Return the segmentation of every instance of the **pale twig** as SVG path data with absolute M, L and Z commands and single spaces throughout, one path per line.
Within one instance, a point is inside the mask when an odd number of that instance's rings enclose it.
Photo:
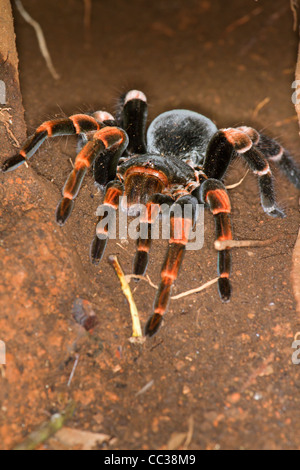
M 261 7 L 257 7 L 249 13 L 250 14 L 245 15 L 232 23 L 226 28 L 226 33 L 232 33 L 236 28 L 244 26 L 247 23 L 253 18 L 260 14 L 263 11 Z
M 230 189 L 228 190 L 234 189 L 240 185 L 244 180 L 249 172 L 249 170 L 247 170 L 245 174 L 240 181 L 231 185 L 226 186 L 226 189 Z
M 270 102 L 270 98 L 268 97 L 265 98 L 265 99 L 258 103 L 258 104 L 254 110 L 252 114 L 252 118 L 255 119 L 258 115 L 261 109 Z
M 52 60 L 48 50 L 46 42 L 43 31 L 41 27 L 38 22 L 33 19 L 24 8 L 22 4 L 21 0 L 15 0 L 16 6 L 21 15 L 27 23 L 29 23 L 34 29 L 36 33 L 37 38 L 40 50 L 46 62 L 46 64 L 50 72 L 54 79 L 58 80 L 60 77 L 56 71 L 52 62 Z
M 294 22 L 293 26 L 293 30 L 295 31 L 297 30 L 298 20 L 298 11 L 297 13 L 298 5 L 298 0 L 290 0 L 290 4 L 293 15 Z
M 275 236 L 271 238 L 266 240 L 216 240 L 214 244 L 215 249 L 219 251 L 222 251 L 228 248 L 232 248 L 251 247 L 256 246 L 254 247 L 266 246 L 270 245 L 279 239 L 279 236 Z
M 194 431 L 194 417 L 192 416 L 191 415 L 188 421 L 188 428 L 187 432 L 173 432 L 167 444 L 167 449 L 172 450 L 178 450 L 178 449 L 186 451 L 191 443 Z
M 6 131 L 10 137 L 14 142 L 13 146 L 20 147 L 20 144 L 17 139 L 13 133 L 10 128 L 10 126 L 12 123 L 12 117 L 9 111 L 12 109 L 8 107 L 7 107 L 0 109 L 0 121 L 5 127 Z
M 188 421 L 188 430 L 185 442 L 184 443 L 183 448 L 184 450 L 188 450 L 188 448 L 192 440 L 193 435 L 194 431 L 194 419 L 193 415 L 191 415 Z
M 183 298 L 183 297 L 198 293 L 199 292 L 206 289 L 217 282 L 218 280 L 218 278 L 216 278 L 212 280 L 199 287 L 182 293 L 171 297 L 171 300 L 177 300 Z
M 143 337 L 142 331 L 137 308 L 131 292 L 130 287 L 126 280 L 124 273 L 120 265 L 116 256 L 112 254 L 108 259 L 110 263 L 113 266 L 120 281 L 122 290 L 129 304 L 132 321 L 132 337 L 136 339 L 137 338 L 142 339 Z
M 177 300 L 186 296 L 188 296 L 202 291 L 209 287 L 213 284 L 217 282 L 218 278 L 212 279 L 214 280 L 209 281 L 203 285 L 194 289 L 182 293 L 171 297 L 171 300 Z M 142 280 L 146 282 L 152 287 L 155 289 L 158 289 L 158 286 L 154 284 L 151 280 L 148 275 L 146 277 L 132 274 L 133 275 L 126 275 L 125 278 L 130 281 L 132 279 L 137 279 Z
M 132 274 L 131 275 L 127 275 L 126 274 L 125 279 L 130 282 L 132 279 L 136 279 L 145 281 L 146 282 L 152 287 L 156 289 L 159 287 L 153 283 L 148 275 L 144 276 Z
M 70 387 L 72 381 L 79 361 L 79 354 L 76 354 L 75 357 L 75 359 L 73 367 L 67 384 L 67 387 Z
M 146 384 L 142 389 L 137 392 L 135 396 L 137 397 L 143 394 L 149 390 L 153 385 L 154 384 L 154 380 L 152 380 Z

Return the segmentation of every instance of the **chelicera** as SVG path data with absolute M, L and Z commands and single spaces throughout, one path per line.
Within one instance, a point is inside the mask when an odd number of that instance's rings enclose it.
M 147 267 L 151 242 L 151 230 L 163 204 L 171 208 L 175 203 L 183 208 L 189 204 L 193 209 L 184 221 L 170 210 L 171 233 L 166 256 L 161 271 L 161 279 L 156 295 L 153 312 L 146 325 L 145 334 L 151 336 L 158 330 L 168 306 L 173 284 L 177 278 L 188 240 L 187 233 L 195 225 L 197 204 L 205 204 L 214 216 L 216 240 L 232 240 L 232 230 L 230 217 L 231 205 L 223 180 L 232 158 L 238 156 L 244 159 L 258 180 L 262 208 L 269 216 L 284 217 L 284 212 L 277 206 L 269 161 L 276 162 L 295 187 L 300 188 L 300 172 L 290 155 L 279 143 L 249 127 L 228 128 L 219 130 L 211 120 L 200 114 L 186 110 L 173 110 L 159 115 L 146 130 L 147 104 L 146 96 L 141 91 L 131 90 L 121 98 L 116 116 L 100 111 L 90 114 L 78 114 L 70 117 L 44 122 L 26 142 L 18 154 L 5 161 L 2 166 L 2 172 L 12 171 L 32 157 L 43 142 L 49 137 L 77 134 L 79 138 L 79 151 L 72 170 L 63 189 L 63 197 L 56 210 L 56 222 L 63 226 L 70 215 L 86 173 L 92 166 L 95 182 L 105 188 L 103 206 L 117 211 L 120 196 L 126 195 L 128 212 L 137 204 L 144 204 L 147 210 L 140 224 L 148 236 L 139 236 L 133 270 L 135 275 L 144 275 Z M 231 270 L 231 256 L 229 247 L 218 252 L 218 288 L 221 301 L 228 302 L 231 296 L 230 274 Z M 95 237 L 91 245 L 90 253 L 92 262 L 97 265 L 102 258 L 108 239 L 107 226 L 98 224 Z M 180 226 L 184 226 L 180 236 L 174 237 Z

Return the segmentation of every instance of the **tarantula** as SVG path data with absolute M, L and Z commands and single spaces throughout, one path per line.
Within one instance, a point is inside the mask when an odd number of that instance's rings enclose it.
M 151 336 L 158 330 L 167 309 L 173 284 L 178 275 L 187 244 L 187 233 L 195 225 L 197 204 L 205 204 L 214 216 L 216 240 L 232 240 L 232 231 L 230 217 L 231 205 L 223 180 L 226 171 L 233 157 L 239 156 L 244 159 L 258 179 L 262 207 L 267 214 L 274 217 L 284 217 L 284 212 L 277 206 L 269 161 L 276 162 L 295 187 L 300 188 L 300 172 L 289 153 L 274 140 L 249 127 L 228 128 L 219 130 L 211 120 L 200 114 L 186 110 L 173 110 L 159 115 L 151 124 L 146 132 L 147 110 L 147 98 L 141 91 L 131 90 L 121 98 L 116 118 L 107 112 L 99 111 L 92 114 L 78 114 L 65 118 L 44 122 L 26 142 L 18 154 L 5 161 L 2 166 L 2 172 L 12 171 L 32 157 L 47 137 L 77 134 L 80 138 L 80 148 L 74 166 L 63 188 L 63 197 L 56 210 L 56 222 L 62 226 L 70 215 L 86 173 L 92 166 L 95 182 L 105 188 L 103 206 L 117 210 L 120 196 L 126 195 L 128 211 L 133 205 L 141 203 L 146 205 L 146 215 L 140 223 L 149 236 L 140 236 L 137 241 L 137 250 L 134 260 L 134 275 L 144 275 L 147 267 L 151 242 L 151 230 L 163 204 L 167 204 L 170 208 L 176 203 L 182 208 L 189 203 L 193 209 L 188 219 L 177 217 L 170 211 L 171 234 L 166 256 L 161 271 L 161 280 L 156 295 L 153 312 L 146 325 L 145 334 Z M 218 252 L 218 289 L 222 302 L 229 301 L 231 294 L 230 276 L 231 268 L 231 256 L 229 247 Z M 97 264 L 101 260 L 108 240 L 107 225 L 98 224 L 90 252 L 92 263 Z M 186 230 L 181 230 L 181 236 L 174 237 L 183 222 Z

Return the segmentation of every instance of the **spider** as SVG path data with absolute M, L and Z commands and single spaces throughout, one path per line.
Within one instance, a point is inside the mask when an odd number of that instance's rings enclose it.
M 215 236 L 217 240 L 232 240 L 232 232 L 230 216 L 231 208 L 229 197 L 223 182 L 225 174 L 233 158 L 238 156 L 243 158 L 257 177 L 262 208 L 271 217 L 285 217 L 284 212 L 277 206 L 269 161 L 276 163 L 295 186 L 300 189 L 300 172 L 289 153 L 274 140 L 247 126 L 219 130 L 210 119 L 193 111 L 183 110 L 168 111 L 155 118 L 146 132 L 147 110 L 147 99 L 142 91 L 132 90 L 121 96 L 115 119 L 109 112 L 99 111 L 92 114 L 77 114 L 70 117 L 44 122 L 26 142 L 18 154 L 5 161 L 2 166 L 2 172 L 12 171 L 32 157 L 43 142 L 49 137 L 77 134 L 79 138 L 79 150 L 73 168 L 64 186 L 61 199 L 56 210 L 56 220 L 59 225 L 64 225 L 70 215 L 86 173 L 92 166 L 95 182 L 105 188 L 103 206 L 117 211 L 119 198 L 126 194 L 128 211 L 138 203 L 146 205 L 146 214 L 139 224 L 149 236 L 142 235 L 138 238 L 133 270 L 135 275 L 145 275 L 151 244 L 151 229 L 164 203 L 172 208 L 175 203 L 182 208 L 189 204 L 193 209 L 187 219 L 176 217 L 170 209 L 170 221 L 171 233 L 167 251 L 161 271 L 161 279 L 156 295 L 153 312 L 146 323 L 145 334 L 151 336 L 158 331 L 169 302 L 173 283 L 177 278 L 186 248 L 187 240 L 186 230 L 181 231 L 181 236 L 175 238 L 175 233 L 182 222 L 189 232 L 195 224 L 197 204 L 205 204 L 213 215 L 215 222 Z M 229 247 L 218 252 L 218 290 L 222 302 L 229 302 L 231 295 L 230 273 L 231 269 L 231 253 Z M 91 261 L 97 265 L 102 258 L 109 237 L 107 225 L 98 224 L 90 250 Z

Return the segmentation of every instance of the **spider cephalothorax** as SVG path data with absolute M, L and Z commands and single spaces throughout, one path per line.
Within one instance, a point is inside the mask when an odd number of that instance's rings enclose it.
M 147 210 L 140 222 L 142 236 L 137 241 L 137 250 L 134 260 L 134 275 L 144 275 L 147 267 L 151 241 L 151 229 L 163 205 L 170 206 L 170 238 L 167 252 L 161 271 L 161 281 L 157 291 L 153 312 L 146 325 L 146 334 L 150 336 L 156 332 L 167 309 L 173 283 L 177 277 L 188 240 L 187 234 L 195 225 L 197 204 L 205 204 L 213 214 L 215 220 L 216 240 L 232 240 L 230 215 L 231 209 L 229 197 L 222 181 L 233 156 L 242 156 L 258 179 L 262 207 L 267 214 L 274 217 L 284 217 L 284 213 L 276 204 L 271 170 L 268 161 L 276 162 L 293 184 L 300 189 L 300 172 L 289 154 L 274 140 L 248 127 L 233 128 L 218 130 L 211 120 L 195 112 L 184 110 L 174 110 L 159 115 L 151 124 L 146 133 L 147 103 L 145 95 L 141 91 L 133 90 L 122 96 L 116 119 L 107 112 L 98 112 L 88 115 L 76 115 L 43 123 L 26 142 L 18 154 L 6 160 L 2 166 L 2 172 L 14 170 L 34 154 L 47 137 L 76 134 L 80 136 L 79 143 L 80 150 L 63 189 L 63 197 L 57 208 L 56 219 L 60 226 L 64 224 L 71 213 L 85 174 L 92 167 L 96 183 L 105 188 L 103 206 L 117 211 L 120 196 L 126 195 L 128 212 L 137 204 L 144 204 Z M 230 280 L 231 262 L 230 248 L 218 252 L 218 285 L 220 297 L 224 302 L 229 301 L 231 294 Z M 108 238 L 108 226 L 99 222 L 90 252 L 92 262 L 96 264 L 101 260 Z M 182 208 L 189 204 L 192 208 L 188 216 L 177 217 L 171 209 L 175 203 Z M 175 236 L 179 226 L 184 226 L 185 230 L 179 230 L 180 236 Z

